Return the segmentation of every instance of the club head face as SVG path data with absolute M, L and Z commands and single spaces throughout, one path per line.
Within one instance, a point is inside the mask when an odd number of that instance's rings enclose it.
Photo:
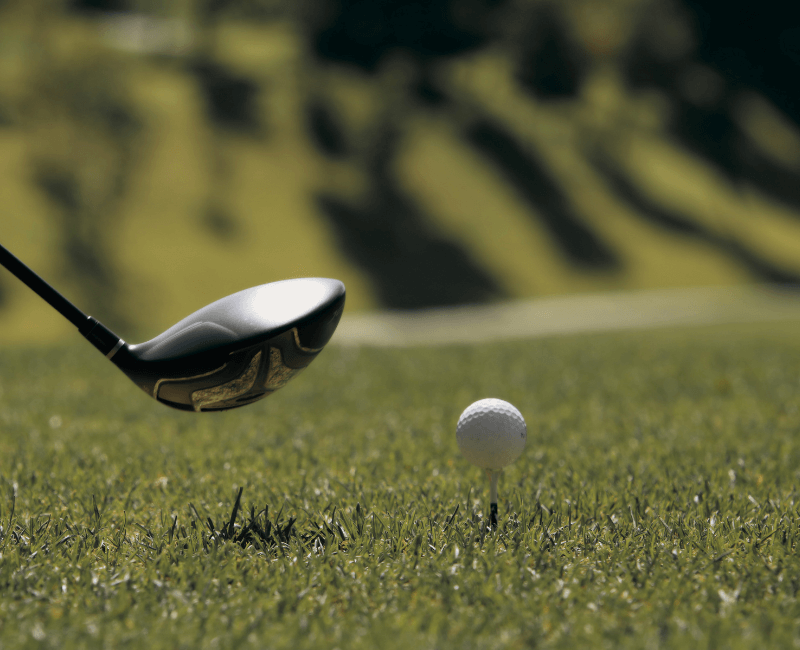
M 181 410 L 206 411 L 226 410 L 252 403 L 279 389 L 311 363 L 333 334 L 344 308 L 345 288 L 340 281 L 322 278 L 303 278 L 266 284 L 242 291 L 217 301 L 192 314 L 150 341 L 136 345 L 124 345 L 111 360 L 147 393 L 162 403 Z

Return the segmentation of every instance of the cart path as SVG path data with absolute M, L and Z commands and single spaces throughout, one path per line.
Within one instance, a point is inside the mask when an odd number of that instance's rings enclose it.
M 331 343 L 346 346 L 407 347 L 425 345 L 459 344 L 540 337 L 588 332 L 616 331 L 681 326 L 734 323 L 748 323 L 800 319 L 800 292 L 769 286 L 747 285 L 743 286 L 655 290 L 541 298 L 490 305 L 452 307 L 409 312 L 386 312 L 344 315 Z

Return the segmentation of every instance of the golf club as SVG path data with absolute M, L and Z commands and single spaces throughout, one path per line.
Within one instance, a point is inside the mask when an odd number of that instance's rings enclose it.
M 146 393 L 164 404 L 177 409 L 197 412 L 226 410 L 254 402 L 282 387 L 293 377 L 310 364 L 332 336 L 343 311 L 345 299 L 345 287 L 339 280 L 320 278 L 302 278 L 279 281 L 247 289 L 218 300 L 195 312 L 154 338 L 144 343 L 129 345 L 94 318 L 82 312 L 0 244 L 0 263 L 78 328 L 79 332 Z

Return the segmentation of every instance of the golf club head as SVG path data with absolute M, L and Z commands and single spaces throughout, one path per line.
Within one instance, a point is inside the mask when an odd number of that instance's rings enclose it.
M 309 365 L 332 336 L 341 316 L 345 300 L 345 286 L 337 280 L 318 278 L 303 278 L 276 282 L 244 290 L 219 300 L 195 312 L 153 339 L 137 345 L 130 345 L 120 342 L 107 356 L 144 391 L 159 401 L 174 408 L 199 412 L 225 410 L 249 404 L 272 393 Z

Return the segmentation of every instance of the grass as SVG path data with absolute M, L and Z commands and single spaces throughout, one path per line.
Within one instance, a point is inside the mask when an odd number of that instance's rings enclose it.
M 387 76 L 373 78 L 310 63 L 309 44 L 293 23 L 223 20 L 213 38 L 218 63 L 260 86 L 256 114 L 265 127 L 263 137 L 214 134 L 204 114 L 196 75 L 186 63 L 111 50 L 97 22 L 44 9 L 43 2 L 7 3 L 0 13 L 0 111 L 10 115 L 0 129 L 0 217 L 3 221 L 3 244 L 111 328 L 132 339 L 158 333 L 207 303 L 255 284 L 296 276 L 336 277 L 348 286 L 348 311 L 364 311 L 380 307 L 380 295 L 369 270 L 341 249 L 333 224 L 318 210 L 316 198 L 322 191 L 353 202 L 370 182 L 370 167 L 358 155 L 333 162 L 316 149 L 308 132 L 308 102 L 321 100 L 333 107 L 354 150 L 376 146 L 375 134 L 386 131 Z M 539 102 L 519 84 L 501 46 L 456 58 L 436 74 L 459 108 L 430 110 L 412 105 L 397 131 L 403 142 L 391 167 L 399 187 L 422 212 L 432 233 L 458 248 L 495 281 L 508 299 L 604 291 L 697 286 L 728 286 L 762 280 L 723 242 L 733 242 L 786 272 L 800 274 L 800 222 L 797 211 L 757 192 L 738 187 L 672 138 L 668 106 L 657 94 L 632 92 L 604 57 L 573 102 Z M 495 165 L 464 140 L 464 117 L 480 114 L 517 136 L 565 198 L 571 212 L 613 250 L 620 267 L 598 273 L 594 266 L 576 263 L 560 252 L 542 218 L 548 201 L 533 207 Z M 124 175 L 126 191 L 114 209 L 93 207 L 105 220 L 89 220 L 80 227 L 100 238 L 86 240 L 115 269 L 118 285 L 98 298 L 63 268 L 74 268 L 59 234 L 59 213 L 33 179 L 37 159 L 87 180 L 81 194 L 110 193 Z M 140 125 L 128 174 L 118 162 L 120 145 L 104 140 L 96 120 L 79 119 L 69 107 L 82 105 L 81 94 L 36 95 L 44 80 L 65 76 L 83 80 L 101 100 L 118 96 Z M 0 272 L 0 340 L 10 344 L 60 341 L 70 330 L 22 285 Z M 766 145 L 793 170 L 797 134 L 760 99 L 736 109 L 739 127 L 754 136 L 750 146 Z M 601 151 L 612 159 L 642 199 L 714 236 L 702 238 L 656 224 L 601 175 L 591 159 Z M 207 208 L 218 200 L 233 224 L 226 238 L 208 226 Z M 416 249 L 410 244 L 399 263 L 412 265 Z M 107 65 L 119 87 L 106 87 Z M 625 3 L 632 21 L 639 3 Z M 99 155 L 110 162 L 95 169 Z
M 4 348 L 0 365 L 0 647 L 295 648 L 457 648 L 530 647 L 552 648 L 785 648 L 800 643 L 800 528 L 800 416 L 797 406 L 800 348 L 796 323 L 567 337 L 473 347 L 399 350 L 328 348 L 304 375 L 269 399 L 231 413 L 198 415 L 170 411 L 135 390 L 127 379 L 77 339 L 64 348 Z M 470 402 L 484 396 L 500 396 L 518 405 L 529 423 L 529 447 L 500 480 L 500 530 L 487 533 L 488 486 L 485 477 L 459 457 L 453 430 L 459 413 Z

